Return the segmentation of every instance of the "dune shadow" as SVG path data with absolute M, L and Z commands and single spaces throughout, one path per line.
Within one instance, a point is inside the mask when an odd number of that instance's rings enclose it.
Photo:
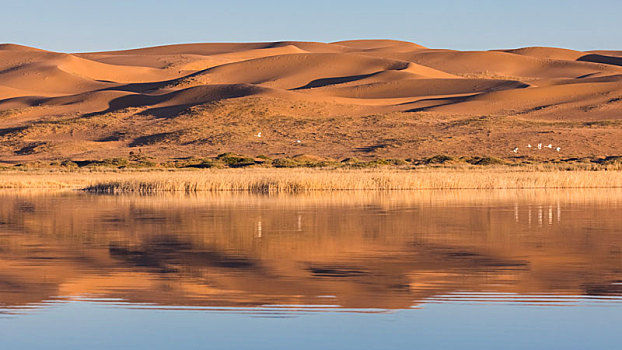
M 415 103 L 440 101 L 446 101 L 443 103 L 435 104 L 430 106 L 414 108 L 406 111 L 407 112 L 418 112 L 425 111 L 429 109 L 458 103 L 464 102 L 476 96 L 478 96 L 481 94 L 474 94 L 476 95 L 462 96 L 446 97 L 434 98 L 430 98 L 418 100 L 413 103 Z M 408 102 L 411 103 L 413 102 Z
M 179 79 L 174 79 L 165 81 L 142 83 L 132 83 L 110 87 L 98 90 L 99 91 L 117 91 L 139 93 L 144 93 L 153 92 L 175 83 Z
M 253 95 L 262 91 L 262 89 L 250 84 L 224 84 L 220 85 L 201 85 L 162 94 L 137 94 L 118 97 L 110 101 L 107 109 L 99 112 L 87 114 L 84 117 L 94 116 L 134 107 L 145 107 L 154 106 L 139 113 L 139 115 L 148 115 L 163 118 L 168 118 L 173 117 L 193 106 L 204 104 L 221 100 L 243 97 Z
M 124 84 L 116 86 L 101 89 L 96 91 L 119 91 L 139 93 L 145 93 L 154 92 L 161 89 L 174 85 L 179 82 L 185 79 L 200 75 L 205 73 L 215 67 L 213 67 L 203 70 L 202 70 L 185 75 L 171 79 L 153 82 L 133 83 Z
M 354 151 L 359 152 L 369 153 L 374 151 L 388 147 L 389 145 L 385 143 L 380 143 L 382 144 L 377 144 L 368 146 L 358 147 L 354 149 Z
M 314 88 L 322 87 L 330 85 L 336 85 L 356 81 L 364 79 L 372 76 L 378 73 L 372 73 L 370 74 L 364 74 L 358 75 L 337 77 L 317 79 L 312 81 L 307 84 L 303 86 L 292 89 L 290 90 L 300 90 Z
M 207 100 L 201 103 L 193 104 L 183 104 L 171 106 L 164 107 L 150 108 L 138 114 L 147 115 L 153 116 L 159 118 L 171 118 L 177 116 L 183 112 L 196 105 L 216 101 L 214 100 Z
M 587 54 L 577 59 L 577 61 L 589 62 L 596 63 L 605 64 L 609 65 L 622 66 L 622 57 L 616 57 L 597 54 Z

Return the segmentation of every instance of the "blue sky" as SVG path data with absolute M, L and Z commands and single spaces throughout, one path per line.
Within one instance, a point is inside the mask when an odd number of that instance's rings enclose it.
M 261 1 L 239 0 L 218 1 L 160 0 L 109 0 L 105 1 L 35 0 L 16 0 L 3 4 L 0 14 L 0 42 L 9 42 L 64 52 L 119 49 L 185 42 L 274 41 L 287 40 L 320 41 L 326 42 L 350 39 L 375 38 L 408 40 L 433 48 L 476 49 L 490 49 L 529 46 L 553 46 L 584 50 L 593 49 L 622 49 L 622 1 L 618 0 L 550 0 L 494 1 L 490 0 L 470 1 L 442 0 L 423 1 L 365 0 Z

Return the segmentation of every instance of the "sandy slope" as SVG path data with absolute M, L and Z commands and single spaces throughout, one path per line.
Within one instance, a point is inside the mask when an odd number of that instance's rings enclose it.
M 200 150 L 208 153 L 223 150 L 259 150 L 274 154 L 295 152 L 278 141 L 267 146 L 242 144 L 249 138 L 234 136 L 248 132 L 243 127 L 263 128 L 293 138 L 305 128 L 311 133 L 323 117 L 335 118 L 319 140 L 323 146 L 309 145 L 308 152 L 331 150 L 338 138 L 357 133 L 351 118 L 375 115 L 391 119 L 398 113 L 411 120 L 414 113 L 428 113 L 438 124 L 453 118 L 495 117 L 536 121 L 565 121 L 573 123 L 622 120 L 622 51 L 600 51 L 582 52 L 565 49 L 540 47 L 470 52 L 430 49 L 413 43 L 389 40 L 354 40 L 331 43 L 302 42 L 181 44 L 121 51 L 65 54 L 12 44 L 0 44 L 0 154 L 2 159 L 43 158 L 102 156 L 94 146 L 124 154 L 134 138 L 179 130 L 181 123 L 172 123 L 171 119 L 190 114 L 201 117 L 183 126 L 203 135 L 194 141 L 192 150 L 171 140 L 182 156 Z M 388 125 L 377 140 L 351 139 L 352 149 L 333 147 L 333 156 L 351 155 L 370 143 L 418 135 L 416 131 L 393 130 Z M 592 154 L 618 149 L 617 130 L 612 128 L 589 149 Z M 273 122 L 280 117 L 305 118 L 300 131 L 279 129 Z M 418 146 L 407 149 L 415 154 L 437 151 L 458 152 L 450 143 L 446 147 Z M 99 131 L 91 123 L 105 115 L 111 115 L 107 128 Z M 97 141 L 114 132 L 127 136 L 113 144 Z M 62 130 L 71 134 L 62 144 L 52 142 Z M 519 129 L 504 130 L 502 123 L 488 128 L 510 133 Z M 199 139 L 220 139 L 208 142 L 201 149 Z M 465 142 L 475 141 L 479 136 L 474 132 Z M 49 121 L 64 120 L 52 128 Z M 524 143 L 517 133 L 515 144 Z M 585 134 L 576 130 L 569 137 Z M 153 153 L 165 148 L 154 145 Z M 174 149 L 163 156 L 175 155 Z

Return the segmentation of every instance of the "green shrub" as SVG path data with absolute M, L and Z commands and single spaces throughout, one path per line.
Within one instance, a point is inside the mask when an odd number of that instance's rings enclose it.
M 622 164 L 622 156 L 607 156 L 607 157 L 600 159 L 595 160 L 594 162 L 603 165 L 617 165 Z
M 349 157 L 351 158 L 346 158 L 342 160 L 341 161 L 342 164 L 356 164 L 361 162 L 361 160 L 355 157 Z
M 369 161 L 363 161 L 356 158 L 345 158 L 341 163 L 346 166 L 352 168 L 373 168 L 385 166 L 398 166 L 408 164 L 407 162 L 401 159 L 386 159 L 382 158 L 376 159 Z
M 474 157 L 467 160 L 467 162 L 473 165 L 480 165 L 484 166 L 495 165 L 505 165 L 508 163 L 507 162 L 499 158 L 485 156 L 487 157 Z
M 222 168 L 226 166 L 223 162 L 217 161 L 210 159 L 203 159 L 198 162 L 185 165 L 184 167 L 189 168 L 199 168 L 203 169 L 212 168 Z
M 109 158 L 97 161 L 90 161 L 90 164 L 89 164 L 85 166 L 102 167 L 114 167 L 118 168 L 122 167 L 126 167 L 130 165 L 130 161 L 125 158 L 117 157 L 115 158 Z
M 53 167 L 58 167 L 73 168 L 77 168 L 78 166 L 78 164 L 70 160 L 55 160 L 49 163 L 49 165 Z
M 279 158 L 272 161 L 272 166 L 279 168 L 311 167 L 325 167 L 337 164 L 332 160 L 323 158 L 310 155 L 297 155 L 293 157 Z
M 222 162 L 214 159 L 208 158 L 204 158 L 190 157 L 188 158 L 175 160 L 174 162 L 170 163 L 169 162 L 170 166 L 177 168 L 224 168 L 225 164 Z
M 235 153 L 227 152 L 229 153 L 224 153 L 217 156 L 216 160 L 221 162 L 225 164 L 226 166 L 234 168 L 240 167 L 244 167 L 256 164 L 255 160 L 252 158 L 247 156 L 241 155 Z
M 442 154 L 441 155 L 437 155 L 430 157 L 424 159 L 423 162 L 425 164 L 443 164 L 457 161 L 457 159 L 451 156 Z
M 272 166 L 276 167 L 277 168 L 291 168 L 298 167 L 302 166 L 302 164 L 293 159 L 289 158 L 280 158 L 272 160 Z
M 78 167 L 77 163 L 74 162 L 70 160 L 62 160 L 64 161 L 60 162 L 60 166 L 65 167 L 73 168 L 77 168 Z
M 69 161 L 66 166 L 71 166 L 72 163 L 79 167 L 86 167 L 91 168 L 95 167 L 114 168 L 149 168 L 158 166 L 158 163 L 151 161 L 149 157 L 145 157 L 137 158 L 133 157 L 130 159 L 119 157 L 109 158 L 101 160 L 91 160 Z

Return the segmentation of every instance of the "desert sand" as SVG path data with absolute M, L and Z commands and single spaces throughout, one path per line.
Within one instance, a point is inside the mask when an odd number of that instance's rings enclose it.
M 622 148 L 622 51 L 580 52 L 566 49 L 538 47 L 484 51 L 460 51 L 428 48 L 409 42 L 385 40 L 361 40 L 330 43 L 300 42 L 182 44 L 122 51 L 62 54 L 13 44 L 0 44 L 0 163 L 14 164 L 25 161 L 63 159 L 83 160 L 125 156 L 137 151 L 159 160 L 195 156 L 205 157 L 230 152 L 272 157 L 311 154 L 334 158 L 423 157 L 442 153 L 457 156 L 492 156 L 504 158 L 554 159 L 619 155 Z M 537 150 L 537 143 L 553 147 Z

